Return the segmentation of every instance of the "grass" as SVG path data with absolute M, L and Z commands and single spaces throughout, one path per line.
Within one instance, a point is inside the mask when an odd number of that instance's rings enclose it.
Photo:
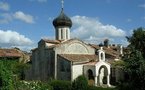
M 105 88 L 92 86 L 91 87 L 90 85 L 88 90 L 117 90 L 114 88 Z

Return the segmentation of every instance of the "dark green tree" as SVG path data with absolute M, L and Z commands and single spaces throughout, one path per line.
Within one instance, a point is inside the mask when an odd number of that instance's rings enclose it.
M 130 43 L 129 46 L 129 47 L 133 47 L 132 46 L 137 50 L 138 50 L 142 53 L 144 58 L 145 58 L 145 50 L 144 52 L 145 48 L 145 28 L 140 27 L 140 28 L 134 30 L 132 36 L 128 36 L 126 37 L 129 43 Z
M 145 90 L 145 83 L 144 85 L 145 79 L 145 55 L 144 57 L 145 53 L 144 51 L 145 49 L 145 30 L 144 32 L 143 28 L 139 28 L 135 30 L 134 29 L 133 35 L 129 37 L 127 37 L 128 42 L 130 43 L 127 48 L 128 48 L 128 52 L 125 54 L 123 59 L 124 61 L 124 66 L 125 64 L 124 68 L 126 75 L 127 76 L 125 82 L 124 80 L 122 84 L 120 84 L 119 89 L 122 90 L 126 90 L 130 89 L 135 90 Z
M 127 79 L 126 77 L 126 81 L 128 84 L 127 88 L 129 89 L 136 90 L 145 90 L 145 83 L 144 85 L 145 79 L 145 59 L 143 57 L 141 52 L 132 47 L 131 50 L 132 50 L 128 56 L 129 57 L 125 57 L 124 59 L 125 65 L 125 71 L 128 77 Z
M 0 90 L 15 90 L 14 87 L 14 82 L 13 77 L 12 66 L 11 62 L 5 61 L 1 60 L 3 61 L 0 61 Z

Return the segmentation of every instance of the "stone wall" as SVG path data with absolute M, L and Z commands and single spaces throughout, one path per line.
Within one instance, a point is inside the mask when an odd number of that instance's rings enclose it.
M 58 57 L 57 61 L 58 59 L 57 66 L 57 71 L 58 75 L 57 73 L 57 79 L 62 80 L 71 80 L 71 62 L 64 59 L 60 57 Z

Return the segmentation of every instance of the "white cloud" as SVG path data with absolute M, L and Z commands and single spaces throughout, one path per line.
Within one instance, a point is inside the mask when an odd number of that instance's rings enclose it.
M 15 19 L 17 19 L 23 21 L 27 23 L 34 23 L 34 17 L 28 14 L 26 14 L 21 11 L 16 11 L 18 12 L 14 12 L 16 13 L 13 15 Z
M 141 7 L 145 9 L 145 4 L 143 4 L 141 5 L 138 6 Z
M 95 18 L 92 18 L 84 16 L 74 16 L 73 18 L 72 16 L 73 25 L 73 29 L 71 33 L 71 35 L 74 39 L 74 37 L 89 41 L 90 42 L 99 42 L 99 43 L 105 39 L 106 38 L 110 39 L 110 40 L 115 42 L 115 41 L 119 42 L 116 40 L 118 40 L 125 37 L 126 36 L 126 32 L 123 30 L 116 27 L 112 25 L 105 25 L 100 22 L 100 21 Z
M 0 24 L 2 24 L 9 23 L 9 22 L 14 20 L 17 19 L 27 23 L 31 23 L 30 24 L 34 23 L 34 19 L 33 16 L 32 16 L 28 14 L 26 14 L 21 11 L 18 11 L 14 13 L 0 13 Z
M 8 11 L 10 8 L 9 4 L 4 2 L 0 2 L 0 8 L 1 10 Z
M 32 40 L 31 40 L 23 35 L 22 35 L 17 32 L 9 30 L 5 31 L 4 30 L 0 30 L 0 43 L 1 47 L 5 47 L 18 46 L 23 46 L 32 45 L 33 44 Z

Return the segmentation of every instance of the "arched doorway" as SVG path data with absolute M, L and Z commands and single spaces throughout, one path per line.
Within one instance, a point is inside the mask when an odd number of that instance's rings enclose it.
M 93 72 L 91 69 L 88 69 L 87 73 L 88 77 L 88 84 L 92 86 L 95 84 Z
M 88 80 L 92 80 L 90 79 L 94 80 L 93 72 L 90 68 L 88 71 Z

